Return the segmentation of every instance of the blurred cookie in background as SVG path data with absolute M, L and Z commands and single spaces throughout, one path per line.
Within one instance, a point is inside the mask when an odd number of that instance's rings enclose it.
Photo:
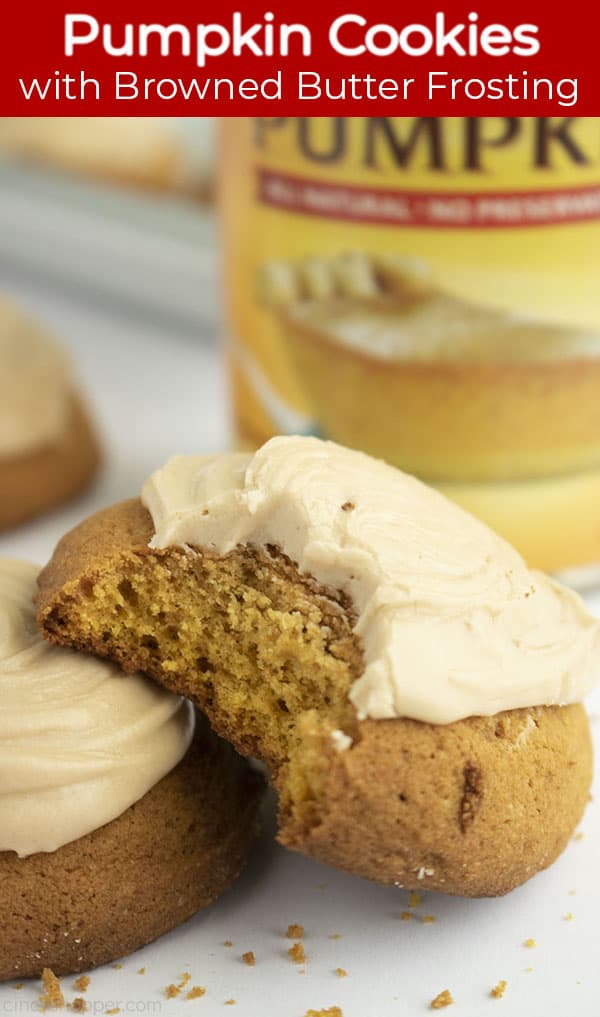
M 0 531 L 11 528 L 60 504 L 80 493 L 91 483 L 99 468 L 100 452 L 97 437 L 86 406 L 73 375 L 68 356 L 43 325 L 33 320 L 7 297 L 0 293 Z
M 213 186 L 213 120 L 209 118 L 165 118 L 161 117 L 101 118 L 88 117 L 32 118 L 0 118 L 0 151 L 23 160 L 99 181 L 147 191 L 176 193 L 204 201 L 210 200 Z

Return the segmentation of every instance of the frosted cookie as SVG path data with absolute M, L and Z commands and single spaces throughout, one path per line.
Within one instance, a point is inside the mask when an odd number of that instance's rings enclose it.
M 194 711 L 190 704 L 137 675 L 126 679 L 113 664 L 48 646 L 36 629 L 33 607 L 37 567 L 4 559 L 0 563 L 0 879 L 3 917 L 0 926 L 0 980 L 39 975 L 45 967 L 60 973 L 78 972 L 121 957 L 167 932 L 210 903 L 233 882 L 242 867 L 254 833 L 261 783 L 229 746 L 212 735 L 203 721 L 194 735 Z
M 591 745 L 587 717 L 580 702 L 600 672 L 600 628 L 576 594 L 528 568 L 516 552 L 489 529 L 419 481 L 369 457 L 315 438 L 274 438 L 254 454 L 174 458 L 146 482 L 141 499 L 117 505 L 89 519 L 64 538 L 40 578 L 37 619 L 48 639 L 113 658 L 127 671 L 139 669 L 203 707 L 217 731 L 242 751 L 267 762 L 280 795 L 280 839 L 287 846 L 373 880 L 472 896 L 503 894 L 551 863 L 564 848 L 583 811 L 591 781 Z
M 208 198 L 212 190 L 213 122 L 211 118 L 111 117 L 81 117 L 51 118 L 0 118 L 0 148 L 25 159 L 86 177 L 148 190 L 173 191 Z
M 78 494 L 92 481 L 98 469 L 100 456 L 95 432 L 86 408 L 80 396 L 65 352 L 48 332 L 0 294 L 0 492 L 0 532 L 48 510 Z

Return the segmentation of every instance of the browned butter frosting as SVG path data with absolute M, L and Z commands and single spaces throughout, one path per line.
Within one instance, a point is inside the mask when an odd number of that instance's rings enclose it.
M 6 559 L 0 561 L 0 851 L 15 851 L 21 858 L 38 852 L 52 852 L 117 818 L 151 789 L 185 755 L 193 734 L 194 716 L 190 704 L 137 675 L 125 676 L 111 663 L 44 643 L 36 628 L 33 605 L 38 567 L 24 562 Z
M 491 715 L 507 709 L 574 702 L 584 697 L 600 676 L 600 623 L 589 614 L 578 594 L 543 574 L 530 570 L 516 551 L 482 523 L 415 478 L 359 452 L 311 437 L 278 437 L 268 442 L 254 454 L 175 457 L 148 479 L 141 498 L 153 517 L 155 535 L 150 546 L 194 545 L 225 554 L 239 544 L 280 546 L 307 574 L 350 595 L 358 613 L 356 629 L 364 648 L 365 670 L 349 692 L 359 716 L 377 718 L 409 717 L 442 725 L 473 715 Z
M 66 354 L 45 329 L 33 320 L 10 300 L 0 293 L 0 459 L 23 455 L 52 443 L 64 430 L 70 406 L 70 396 L 72 388 L 71 368 Z

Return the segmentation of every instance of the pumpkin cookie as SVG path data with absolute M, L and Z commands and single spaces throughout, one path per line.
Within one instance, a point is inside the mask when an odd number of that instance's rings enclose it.
M 82 971 L 122 957 L 167 932 L 209 904 L 233 882 L 243 866 L 255 829 L 262 782 L 229 746 L 211 733 L 205 721 L 195 722 L 193 707 L 138 675 L 125 679 L 114 665 L 45 644 L 36 629 L 32 605 L 38 568 L 20 561 L 0 561 L 0 875 L 3 915 L 0 931 L 0 980 L 37 976 L 47 967 L 59 974 Z
M 0 531 L 13 527 L 56 506 L 81 492 L 94 479 L 99 463 L 99 449 L 93 426 L 74 382 L 66 354 L 42 326 L 31 320 L 9 301 L 0 297 L 0 491 Z
M 280 795 L 280 839 L 285 845 L 373 880 L 472 896 L 504 894 L 552 862 L 564 848 L 585 807 L 591 779 L 591 746 L 587 717 L 579 702 L 600 672 L 600 628 L 575 593 L 528 567 L 514 550 L 482 524 L 415 479 L 362 454 L 310 438 L 278 438 L 252 455 L 174 458 L 145 484 L 142 499 L 119 504 L 89 519 L 64 538 L 40 578 L 38 619 L 46 638 L 115 659 L 126 671 L 142 670 L 169 689 L 188 696 L 206 711 L 216 730 L 243 752 L 267 762 Z

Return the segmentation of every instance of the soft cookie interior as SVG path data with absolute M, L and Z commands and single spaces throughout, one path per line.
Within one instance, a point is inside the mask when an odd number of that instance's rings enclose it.
M 442 727 L 404 719 L 359 722 L 347 694 L 364 666 L 352 605 L 340 591 L 325 588 L 299 570 L 280 549 L 240 547 L 222 557 L 198 548 L 148 549 L 154 528 L 147 512 L 136 499 L 99 513 L 64 538 L 40 579 L 38 618 L 48 639 L 113 658 L 126 670 L 142 670 L 172 690 L 187 696 L 208 714 L 216 730 L 244 753 L 256 755 L 270 766 L 281 800 L 281 839 L 292 847 L 381 882 L 433 886 L 451 893 L 474 895 L 504 893 L 552 861 L 563 848 L 581 814 L 589 791 L 591 764 L 587 719 L 581 706 L 511 711 L 498 717 L 470 719 Z
M 222 557 L 198 549 L 151 551 L 145 546 L 153 533 L 149 518 L 138 502 L 129 502 L 97 517 L 88 524 L 92 531 L 108 524 L 116 542 L 136 524 L 144 543 L 94 562 L 56 597 L 45 603 L 44 589 L 52 578 L 51 568 L 42 579 L 40 617 L 47 637 L 118 660 L 126 671 L 142 670 L 200 705 L 242 753 L 256 755 L 267 763 L 275 774 L 306 746 L 301 728 L 308 722 L 330 732 L 341 729 L 356 734 L 357 718 L 348 700 L 349 689 L 362 670 L 362 653 L 359 638 L 352 632 L 355 619 L 351 605 L 343 593 L 322 587 L 273 546 L 261 551 L 243 546 Z

